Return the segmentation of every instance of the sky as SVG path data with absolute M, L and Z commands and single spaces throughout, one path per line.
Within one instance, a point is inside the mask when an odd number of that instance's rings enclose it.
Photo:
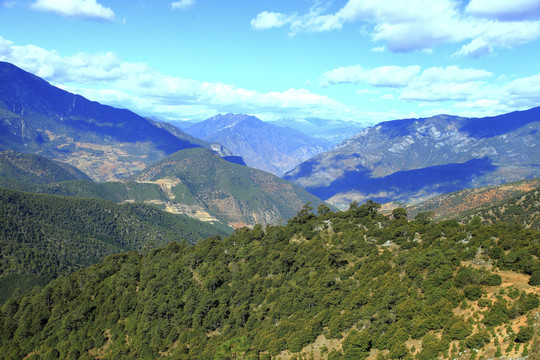
M 335 0 L 130 0 L 0 0 L 0 61 L 7 61 L 48 81 L 54 85 L 92 100 L 162 119 L 200 121 L 220 113 L 243 113 L 257 116 L 264 120 L 318 118 L 354 121 L 366 126 L 392 119 L 426 117 L 441 114 L 482 117 L 540 106 L 540 0 Z

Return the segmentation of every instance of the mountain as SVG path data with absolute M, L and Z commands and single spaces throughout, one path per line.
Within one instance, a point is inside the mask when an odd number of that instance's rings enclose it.
M 166 127 L 144 118 L 128 110 L 119 109 L 93 102 L 55 87 L 45 81 L 6 62 L 0 62 L 0 150 L 13 150 L 21 152 L 37 154 L 75 166 L 93 179 L 99 181 L 121 179 L 129 176 L 158 160 L 181 149 L 205 146 L 201 142 L 176 129 L 173 134 Z
M 343 141 L 353 136 L 360 130 L 365 127 L 358 123 L 334 119 L 308 118 L 303 119 L 301 118 L 296 119 L 292 118 L 286 118 L 268 122 L 283 127 L 289 127 L 298 130 L 311 137 L 319 139 L 323 139 L 329 142 L 334 146 L 336 146 Z
M 32 194 L 4 189 L 0 189 L 0 276 L 0 303 L 4 302 L 17 289 L 24 291 L 35 285 L 44 285 L 56 277 L 67 274 L 100 261 L 106 256 L 130 250 L 156 247 L 174 241 L 185 240 L 192 243 L 216 234 L 225 235 L 226 232 L 207 224 L 183 216 L 166 213 L 150 206 L 139 204 L 118 205 L 109 201 L 86 198 L 78 198 L 39 194 Z
M 422 212 L 431 212 L 433 219 L 438 220 L 455 219 L 459 219 L 472 212 L 476 213 L 486 208 L 498 205 L 514 198 L 519 197 L 528 192 L 540 186 L 540 178 L 537 178 L 515 182 L 507 183 L 500 185 L 463 190 L 438 196 L 420 203 L 406 207 L 408 216 L 411 218 Z
M 152 251 L 135 251 L 109 256 L 102 262 L 53 281 L 44 287 L 10 299 L 0 308 L 0 354 L 7 359 L 53 358 L 68 359 L 246 359 L 454 359 L 535 358 L 538 353 L 540 263 L 538 259 L 538 231 L 506 224 L 486 225 L 475 223 L 461 225 L 454 221 L 430 222 L 423 219 L 409 221 L 397 210 L 392 220 L 377 213 L 377 203 L 367 203 L 337 214 L 322 206 L 317 217 L 306 206 L 284 226 L 245 228 L 222 240 L 214 237 L 199 242 L 194 246 L 176 242 Z
M 239 165 L 218 156 L 216 152 L 205 148 L 195 148 L 178 152 L 147 168 L 137 176 L 118 182 L 105 182 L 97 183 L 90 180 L 60 177 L 58 182 L 43 182 L 41 177 L 36 179 L 33 174 L 40 172 L 41 168 L 48 169 L 56 167 L 56 162 L 36 155 L 11 152 L 0 152 L 0 187 L 27 192 L 79 197 L 89 197 L 113 201 L 117 203 L 145 203 L 174 214 L 182 214 L 201 221 L 208 222 L 225 232 L 233 231 L 231 227 L 260 224 L 264 225 L 281 223 L 294 216 L 305 203 L 310 202 L 318 206 L 322 202 L 298 186 L 265 172 Z M 23 157 L 30 163 L 40 164 L 39 168 L 24 169 L 17 172 L 2 172 L 2 161 L 5 154 L 15 157 Z
M 280 127 L 263 121 L 253 116 L 238 114 L 228 114 L 224 115 L 218 115 L 184 129 L 186 133 L 209 142 L 216 142 L 224 145 L 234 154 L 242 157 L 246 164 L 251 167 L 270 172 L 278 176 L 282 176 L 287 171 L 292 169 L 301 162 L 323 151 L 330 149 L 331 145 L 328 141 L 309 137 L 299 131 L 286 127 Z
M 226 224 L 237 226 L 261 224 L 277 224 L 294 216 L 306 202 L 310 202 L 317 206 L 323 202 L 300 187 L 266 172 L 235 164 L 221 158 L 210 150 L 203 148 L 194 148 L 180 151 L 147 168 L 131 179 L 140 184 L 156 184 L 161 188 L 166 196 L 165 207 L 170 207 L 181 213 L 200 215 L 200 219 L 214 220 L 218 219 Z
M 540 176 L 540 107 L 488 118 L 465 118 L 443 115 L 426 118 L 389 121 L 365 129 L 333 149 L 309 159 L 285 175 L 285 179 L 296 182 L 313 194 L 338 206 L 346 207 L 352 200 L 361 202 L 371 198 L 380 202 L 396 201 L 409 204 L 419 202 L 441 194 L 473 187 L 493 185 Z

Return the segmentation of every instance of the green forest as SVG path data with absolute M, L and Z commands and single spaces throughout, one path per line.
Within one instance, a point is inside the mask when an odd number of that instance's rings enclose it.
M 183 216 L 166 213 L 150 206 L 139 204 L 128 204 L 120 205 L 104 200 L 24 193 L 0 188 L 0 304 L 16 291 L 23 291 L 37 284 L 44 285 L 55 278 L 101 261 L 108 255 L 130 250 L 161 246 L 173 241 L 185 240 L 193 244 L 200 240 L 216 234 L 224 235 L 231 232 L 223 227 L 219 228 Z
M 0 353 L 4 359 L 270 359 L 278 357 L 289 359 L 365 359 L 368 355 L 378 359 L 418 359 L 455 358 L 464 353 L 467 359 L 485 359 L 492 349 L 494 356 L 539 354 L 538 318 L 540 273 L 540 231 L 515 223 L 483 224 L 477 216 L 464 225 L 454 220 L 434 222 L 426 212 L 408 220 L 404 208 L 395 209 L 387 218 L 378 212 L 379 204 L 369 201 L 361 206 L 353 203 L 348 211 L 335 212 L 323 204 L 315 210 L 308 204 L 285 225 L 238 229 L 229 237 L 212 236 L 193 245 L 179 239 L 159 248 L 140 247 L 137 239 L 124 240 L 139 249 L 109 256 L 102 262 L 61 277 L 26 294 L 12 297 L 2 307 L 0 313 Z M 510 273 L 526 279 L 523 285 L 506 284 L 504 280 Z M 98 232 L 106 243 L 111 233 Z

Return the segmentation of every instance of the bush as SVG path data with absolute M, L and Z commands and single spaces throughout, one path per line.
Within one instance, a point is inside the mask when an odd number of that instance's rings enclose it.
M 519 343 L 523 343 L 527 342 L 532 338 L 534 334 L 534 330 L 532 326 L 529 326 L 521 328 L 517 335 L 516 334 L 515 342 Z
M 464 289 L 464 294 L 466 298 L 472 301 L 478 300 L 478 299 L 482 297 L 483 293 L 481 287 L 476 285 L 467 285 Z
M 452 325 L 448 331 L 448 335 L 449 335 L 451 340 L 462 340 L 464 339 L 471 334 L 471 330 L 469 325 L 464 321 L 457 321 Z
M 491 338 L 490 334 L 486 331 L 480 331 L 465 340 L 465 346 L 470 349 L 481 349 L 485 344 L 490 342 Z
M 540 285 L 540 270 L 534 270 L 529 280 L 528 284 L 532 286 L 536 286 Z
M 502 279 L 499 275 L 495 274 L 491 274 L 485 281 L 485 285 L 490 286 L 497 286 L 502 284 Z

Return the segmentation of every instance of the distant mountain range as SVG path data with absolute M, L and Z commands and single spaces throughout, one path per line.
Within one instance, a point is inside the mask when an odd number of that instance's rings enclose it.
M 181 131 L 142 117 L 128 110 L 119 109 L 93 102 L 55 87 L 45 81 L 6 62 L 0 62 L 0 150 L 15 150 L 21 152 L 38 154 L 73 165 L 97 181 L 115 180 L 127 177 L 168 155 L 182 149 L 198 147 L 211 147 L 208 143 L 190 136 Z
M 226 227 L 261 224 L 266 225 L 285 221 L 296 214 L 306 202 L 321 204 L 320 200 L 297 186 L 270 174 L 246 167 L 242 156 L 210 138 L 206 141 L 187 134 L 171 124 L 139 116 L 131 112 L 93 102 L 55 87 L 43 80 L 8 63 L 0 62 L 0 186 L 21 191 L 106 199 L 118 202 L 140 202 L 149 203 L 162 209 Z M 240 123 L 252 132 L 243 136 L 260 139 L 255 133 L 260 120 L 252 118 Z M 258 127 L 259 135 L 264 138 L 263 133 L 275 140 L 278 128 L 272 125 Z M 287 136 L 306 137 L 291 129 Z M 311 148 L 307 146 L 305 158 L 312 156 Z M 282 142 L 279 146 L 285 149 L 291 149 Z M 296 148 L 299 155 L 303 148 Z M 276 148 L 267 148 L 268 153 Z
M 330 151 L 320 154 L 306 161 L 283 177 L 301 185 L 313 194 L 338 206 L 346 207 L 352 201 L 362 202 L 370 198 L 380 202 L 398 201 L 404 203 L 417 203 L 440 194 L 472 187 L 493 185 L 540 176 L 540 107 L 488 118 L 465 118 L 443 115 L 426 118 L 389 121 L 363 130 L 356 135 Z
M 227 114 L 225 115 L 217 115 L 204 121 L 185 127 L 184 131 L 191 135 L 209 142 L 222 144 L 234 154 L 242 157 L 248 166 L 270 172 L 281 177 L 287 171 L 292 169 L 301 162 L 331 148 L 332 144 L 327 140 L 310 137 L 299 131 L 291 128 L 278 126 L 261 120 L 253 116 L 238 114 Z

